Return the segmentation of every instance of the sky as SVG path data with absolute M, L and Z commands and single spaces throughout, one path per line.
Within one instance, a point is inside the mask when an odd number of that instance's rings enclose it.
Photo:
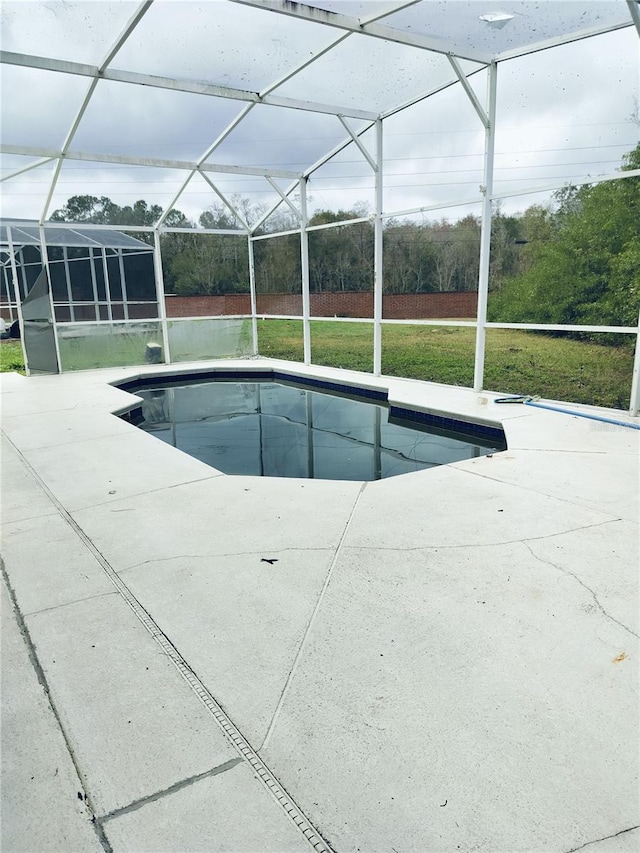
M 561 185 L 616 171 L 623 156 L 640 141 L 640 40 L 634 27 L 499 63 L 494 191 L 507 193 L 554 184 Z M 341 32 L 219 0 L 200 2 L 157 0 L 110 65 L 115 69 L 168 76 L 260 92 L 339 37 Z M 443 205 L 423 216 L 452 219 L 480 211 L 484 138 L 483 125 L 459 83 L 384 120 L 384 211 L 390 215 L 419 207 Z M 245 107 L 243 102 L 100 80 L 69 150 L 190 161 L 198 160 Z M 355 34 L 273 93 L 291 98 L 338 104 L 349 110 L 386 111 L 451 79 L 451 67 L 443 55 L 415 51 Z M 2 50 L 94 64 L 101 62 L 138 3 L 52 0 L 36 3 L 7 1 L 2 8 Z M 345 128 L 335 116 L 261 104 L 218 146 L 208 162 L 301 171 L 346 138 Z M 60 148 L 88 89 L 87 77 L 2 65 L 2 144 Z M 561 4 L 487 0 L 429 0 L 405 15 L 428 14 L 435 36 L 456 25 L 468 27 L 471 44 L 509 45 L 509 34 L 553 25 L 553 10 L 626 7 L 624 0 L 593 3 L 571 0 Z M 122 206 L 142 198 L 166 209 L 183 183 L 185 173 L 172 169 L 65 161 L 48 212 L 62 206 L 68 197 L 78 194 L 106 195 Z M 309 210 L 374 210 L 373 170 L 354 144 L 310 177 Z M 47 163 L 2 184 L 2 217 L 38 218 L 43 210 L 55 164 Z M 278 194 L 263 177 L 207 173 L 225 196 L 241 196 L 256 208 L 272 204 Z M 196 175 L 176 206 L 193 219 L 219 199 L 207 183 Z M 503 211 L 520 212 L 530 205 L 549 203 L 550 191 L 504 198 Z M 494 31 L 478 16 L 505 8 L 514 13 L 503 29 Z M 374 14 L 381 4 L 344 0 L 338 8 L 350 15 Z M 3 176 L 40 159 L 9 154 L 3 157 Z M 468 78 L 480 101 L 485 102 L 487 72 L 481 71 Z M 366 149 L 374 153 L 373 133 L 361 137 Z M 364 119 L 346 119 L 355 132 L 364 125 Z M 284 190 L 291 182 L 282 177 L 275 182 Z M 479 66 L 464 61 L 466 72 Z

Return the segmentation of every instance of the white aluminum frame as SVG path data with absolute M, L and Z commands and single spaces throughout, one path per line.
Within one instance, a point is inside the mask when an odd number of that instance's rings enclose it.
M 403 0 L 362 18 L 332 13 L 304 3 L 290 3 L 285 0 L 227 0 L 268 13 L 285 15 L 325 29 L 331 36 L 326 45 L 257 92 L 222 86 L 210 81 L 191 81 L 112 68 L 112 63 L 156 0 L 143 0 L 98 66 L 0 50 L 1 63 L 88 78 L 88 86 L 60 149 L 8 144 L 0 145 L 0 152 L 37 158 L 2 178 L 5 182 L 52 162 L 53 171 L 39 223 L 42 258 L 49 277 L 48 259 L 43 226 L 56 227 L 46 219 L 65 160 L 170 169 L 187 173 L 179 188 L 154 227 L 95 226 L 123 231 L 153 233 L 158 312 L 163 332 L 165 359 L 171 362 L 164 292 L 160 235 L 191 229 L 166 228 L 166 219 L 195 176 L 199 174 L 241 225 L 239 230 L 198 229 L 198 233 L 246 235 L 248 240 L 252 330 L 254 355 L 258 355 L 257 313 L 254 241 L 299 233 L 301 243 L 304 361 L 312 363 L 308 237 L 309 231 L 374 220 L 374 317 L 370 318 L 337 318 L 349 322 L 373 323 L 374 375 L 382 373 L 382 325 L 392 323 L 471 326 L 476 328 L 473 388 L 479 392 L 483 386 L 486 328 L 513 328 L 636 334 L 636 345 L 630 411 L 636 416 L 640 407 L 640 316 L 637 327 L 584 326 L 549 324 L 489 323 L 486 318 L 488 292 L 492 201 L 559 189 L 560 183 L 495 193 L 493 187 L 498 62 L 626 27 L 634 27 L 640 36 L 640 9 L 636 0 L 626 0 L 629 22 L 574 31 L 499 53 L 460 47 L 446 40 L 402 31 L 393 26 L 393 15 L 402 9 L 419 4 L 423 0 Z M 477 321 L 385 320 L 382 313 L 383 273 L 383 223 L 387 218 L 475 204 L 482 202 L 480 265 Z M 383 121 L 389 117 L 453 85 L 460 85 L 485 128 L 484 174 L 480 197 L 398 211 L 383 211 Z M 193 162 L 72 150 L 74 140 L 100 79 L 238 101 L 240 111 Z M 352 37 L 368 37 L 445 55 L 452 67 L 452 79 L 382 113 L 276 95 L 277 89 Z M 336 116 L 346 132 L 344 140 L 300 173 L 295 170 L 208 162 L 212 155 L 253 110 L 263 105 Z M 374 217 L 309 227 L 307 203 L 307 179 L 349 145 L 359 150 L 374 172 Z M 258 176 L 269 182 L 279 198 L 255 223 L 249 223 L 216 184 L 215 174 Z M 299 217 L 299 228 L 278 233 L 256 234 L 263 224 L 284 203 Z M 487 104 L 483 105 L 468 81 L 469 76 L 488 68 Z M 18 319 L 22 323 L 19 279 L 10 226 L 7 232 Z M 589 184 L 640 176 L 640 169 L 576 181 Z M 375 156 L 370 153 L 360 139 L 370 128 L 375 128 Z M 112 321 L 106 255 L 102 249 L 109 316 Z M 465 73 L 459 60 L 478 62 L 478 67 Z M 91 254 L 96 313 L 98 309 L 93 250 Z M 291 181 L 284 191 L 275 183 L 277 178 Z M 299 191 L 300 210 L 294 205 L 290 195 Z M 354 119 L 365 123 L 355 130 L 348 121 Z M 313 317 L 313 321 L 337 319 Z

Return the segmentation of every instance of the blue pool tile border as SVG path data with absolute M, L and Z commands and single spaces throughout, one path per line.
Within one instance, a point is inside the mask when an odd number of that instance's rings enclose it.
M 187 371 L 175 374 L 171 373 L 142 376 L 116 383 L 118 388 L 128 391 L 162 383 L 193 382 L 220 379 L 252 379 L 256 381 L 286 381 L 297 385 L 317 388 L 379 401 L 387 403 L 388 397 L 387 392 L 379 389 L 373 389 L 362 386 L 335 382 L 288 373 L 279 370 L 221 369 L 201 371 Z
M 442 429 L 472 434 L 506 446 L 505 434 L 501 428 L 475 422 L 464 421 L 451 417 L 390 405 L 390 416 L 407 421 L 417 422 Z
M 387 403 L 388 397 L 387 392 L 379 389 L 372 389 L 357 385 L 352 385 L 314 378 L 289 374 L 278 371 L 273 371 L 273 378 L 276 380 L 287 381 L 297 385 L 301 385 L 333 391 L 344 394 L 366 398 Z
M 389 405 L 389 416 L 394 418 L 480 438 L 495 444 L 501 448 L 506 448 L 506 438 L 502 428 L 433 413 L 388 404 L 388 393 L 383 390 L 300 375 L 274 369 L 235 369 L 218 368 L 210 370 L 148 375 L 116 383 L 117 388 L 135 393 L 136 389 L 152 386 L 226 379 L 248 379 L 256 381 L 281 381 L 304 387 L 315 388 L 384 403 Z

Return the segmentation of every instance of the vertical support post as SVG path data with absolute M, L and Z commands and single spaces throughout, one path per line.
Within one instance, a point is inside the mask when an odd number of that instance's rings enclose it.
M 311 362 L 310 313 L 310 289 L 309 266 L 308 235 L 308 219 L 306 189 L 306 178 L 301 178 L 299 184 L 301 213 L 300 224 L 301 258 L 302 299 L 303 317 L 303 332 L 304 364 L 308 366 Z
M 119 271 L 121 283 L 121 290 L 123 306 L 123 317 L 125 320 L 129 320 L 128 304 L 123 258 L 123 252 L 121 248 L 117 248 L 117 252 L 119 264 Z
M 48 282 L 48 292 L 51 315 L 52 326 L 57 363 L 57 372 L 62 373 L 62 365 L 59 346 L 57 326 L 53 296 L 52 279 L 51 279 L 48 255 L 44 226 L 40 225 L 38 227 L 42 262 Z
M 483 388 L 489 274 L 492 216 L 492 201 L 495 143 L 496 93 L 497 89 L 497 62 L 492 62 L 488 69 L 488 124 L 485 130 L 484 177 L 479 275 L 474 377 L 473 391 L 479 392 Z
M 640 313 L 639 311 L 638 324 L 638 331 L 636 337 L 633 371 L 630 398 L 630 407 L 629 412 L 631 416 L 637 417 L 640 411 Z
M 96 321 L 100 320 L 99 302 L 98 298 L 97 281 L 97 277 L 95 263 L 95 257 L 94 253 L 96 250 L 90 247 L 89 254 L 91 275 L 93 295 L 94 297 L 94 312 Z
M 248 243 L 249 279 L 250 285 L 251 313 L 252 327 L 252 335 L 253 357 L 259 356 L 258 345 L 257 309 L 254 248 L 253 241 L 250 234 L 247 235 Z
M 107 307 L 107 314 L 109 322 L 113 322 L 113 318 L 111 294 L 109 279 L 106 251 L 106 247 L 102 247 L 101 251 L 102 255 L 103 271 L 105 286 L 105 295 Z
M 381 119 L 377 119 L 375 126 L 376 153 L 375 190 L 374 250 L 374 337 L 373 358 L 374 366 L 373 372 L 376 377 L 381 374 L 382 354 L 381 324 L 383 301 L 383 230 L 382 226 L 383 198 L 383 128 Z
M 156 295 L 158 307 L 158 313 L 161 323 L 164 357 L 165 364 L 171 364 L 171 356 L 169 342 L 163 272 L 162 265 L 160 233 L 157 229 L 153 231 L 154 241 L 154 251 L 153 255 L 155 276 L 156 291 Z
M 22 288 L 22 298 L 26 298 L 28 291 L 28 284 L 26 270 L 26 265 L 23 251 L 23 262 L 20 267 Z M 18 288 L 18 295 L 20 292 Z
M 18 275 L 15 257 L 15 252 L 11 226 L 7 226 L 7 239 L 11 262 L 12 280 L 16 305 L 16 309 L 20 331 L 20 338 L 23 354 L 26 376 L 30 375 L 27 352 L 25 344 L 24 327 L 21 304 L 21 299 Z
M 63 245 L 63 259 L 65 271 L 65 277 L 67 294 L 69 302 L 70 320 L 75 322 L 75 311 L 73 303 L 73 296 L 71 282 L 71 278 L 68 254 L 68 247 Z M 88 253 L 92 253 L 90 249 Z

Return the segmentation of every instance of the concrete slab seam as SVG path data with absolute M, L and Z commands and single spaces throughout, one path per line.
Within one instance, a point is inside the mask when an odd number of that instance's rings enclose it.
M 611 615 L 607 612 L 599 600 L 594 590 L 585 583 L 581 579 L 576 573 L 572 572 L 549 560 L 541 557 L 535 553 L 527 540 L 523 540 L 523 543 L 536 560 L 557 570 L 566 575 L 573 577 L 584 589 L 590 593 L 596 605 L 604 617 L 615 623 L 636 638 L 640 639 L 640 635 Z
M 106 822 L 130 813 L 139 809 L 151 803 L 171 795 L 204 779 L 219 775 L 226 772 L 234 767 L 242 761 L 242 757 L 239 756 L 209 770 L 180 781 L 162 790 L 141 798 L 96 818 L 97 822 L 102 825 Z
M 8 439 L 32 475 L 68 524 L 98 562 L 104 572 L 138 619 L 162 649 L 192 690 L 203 703 L 232 744 L 250 765 L 259 779 L 303 835 L 305 839 L 317 853 L 334 853 L 333 849 L 311 822 L 242 734 L 156 622 L 144 608 L 97 547 L 41 479 L 28 461 L 13 443 Z M 98 828 L 100 840 L 107 853 L 112 853 L 110 846 L 100 827 Z
M 18 628 L 27 650 L 29 660 L 33 668 L 37 679 L 42 688 L 56 723 L 60 731 L 67 751 L 77 776 L 78 782 L 82 790 L 78 793 L 82 795 L 85 804 L 91 812 L 90 820 L 100 844 L 107 853 L 113 853 L 111 846 L 96 818 L 91 795 L 84 782 L 82 773 L 66 730 L 62 723 L 45 674 L 38 657 L 36 649 L 19 607 L 15 593 L 9 579 L 3 559 L 0 556 L 0 571 L 9 596 Z
M 364 482 L 360 487 L 348 518 L 341 535 L 322 587 L 314 608 L 308 622 L 302 639 L 287 678 L 263 741 L 258 751 L 265 749 L 276 724 L 303 654 L 306 643 L 316 619 L 342 548 L 345 539 L 355 514 L 358 503 L 368 483 Z
M 640 823 L 638 825 L 626 828 L 615 833 L 585 843 L 577 847 L 572 848 L 564 853 L 574 853 L 591 845 L 617 837 L 640 828 Z
M 248 762 L 259 779 L 293 822 L 304 833 L 305 837 L 319 853 L 333 853 L 332 849 L 293 800 L 241 733 L 173 644 L 124 584 L 121 580 L 122 588 L 118 588 L 122 596 L 138 618 L 174 665 L 180 674 L 212 715 L 233 746 L 240 752 L 242 758 Z M 106 572 L 112 581 L 111 574 Z

